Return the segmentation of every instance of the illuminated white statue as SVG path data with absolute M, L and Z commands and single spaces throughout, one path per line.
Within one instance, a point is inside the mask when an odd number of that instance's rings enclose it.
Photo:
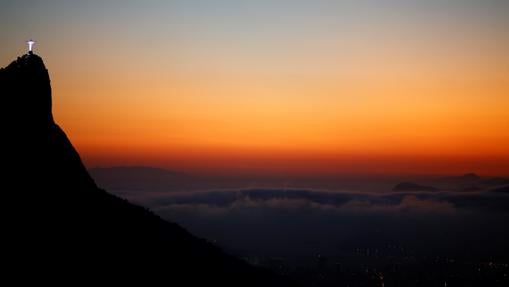
M 29 41 L 27 41 L 28 46 L 29 54 L 32 54 L 33 47 L 35 43 L 35 40 L 34 42 L 31 38 Z

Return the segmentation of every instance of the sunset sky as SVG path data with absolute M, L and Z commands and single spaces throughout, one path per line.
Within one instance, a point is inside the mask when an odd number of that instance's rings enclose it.
M 44 58 L 52 80 L 54 117 L 73 142 L 88 166 L 137 165 L 159 166 L 175 170 L 209 172 L 254 172 L 312 174 L 358 173 L 407 174 L 454 174 L 474 171 L 484 175 L 509 175 L 509 1 L 485 0 L 418 1 L 374 0 L 370 1 L 282 0 L 241 1 L 237 0 L 125 1 L 25 1 L 1 1 L 0 16 L 0 66 L 5 66 L 26 51 L 25 41 L 32 37 L 36 42 L 35 52 Z

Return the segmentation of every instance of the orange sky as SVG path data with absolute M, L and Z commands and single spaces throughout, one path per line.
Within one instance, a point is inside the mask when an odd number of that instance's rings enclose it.
M 61 27 L 48 20 L 42 20 L 41 27 L 55 28 L 55 35 L 39 30 L 38 52 L 45 60 L 52 78 L 55 118 L 66 131 L 89 166 L 135 164 L 164 166 L 173 169 L 211 172 L 250 171 L 309 174 L 352 173 L 459 173 L 472 171 L 492 175 L 509 175 L 509 44 L 505 7 L 468 6 L 454 1 L 452 7 L 398 7 L 398 14 L 391 9 L 356 7 L 356 13 L 317 4 L 287 10 L 269 3 L 253 4 L 254 16 L 238 7 L 225 11 L 210 11 L 184 5 L 172 7 L 170 20 L 157 13 L 161 9 L 123 10 L 95 15 L 97 21 L 85 25 L 87 9 L 75 18 L 60 19 L 68 24 Z M 138 25 L 134 26 L 121 17 L 137 15 Z M 16 54 L 2 52 L 1 59 L 4 64 Z M 227 7 L 234 2 L 220 1 Z M 1 35 L 9 39 L 17 36 Z
M 191 79 L 176 75 L 163 79 L 144 79 L 144 75 L 134 76 L 142 79 L 140 83 L 119 82 L 113 81 L 87 93 L 100 98 L 93 102 L 102 106 L 82 107 L 83 103 L 63 102 L 72 107 L 57 109 L 57 115 L 82 151 L 91 165 L 113 165 L 119 161 L 128 164 L 142 163 L 189 169 L 212 168 L 271 168 L 306 171 L 302 166 L 312 166 L 311 172 L 401 172 L 452 173 L 473 170 L 493 174 L 502 174 L 508 171 L 509 147 L 509 90 L 504 63 L 469 62 L 470 67 L 464 67 L 463 62 L 451 63 L 451 59 L 405 58 L 374 66 L 366 65 L 359 74 L 349 74 L 339 70 L 322 74 L 304 73 L 239 72 L 190 75 Z M 60 94 L 75 94 L 83 91 L 58 85 Z M 95 109 L 93 119 L 87 114 Z M 148 93 L 150 101 L 143 100 Z M 77 115 L 76 110 L 84 111 Z

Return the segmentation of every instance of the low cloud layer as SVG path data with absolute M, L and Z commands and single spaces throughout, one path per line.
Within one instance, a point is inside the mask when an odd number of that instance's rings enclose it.
M 471 192 L 393 192 L 385 193 L 335 192 L 301 189 L 247 189 L 243 190 L 223 190 L 189 193 L 138 193 L 130 199 L 148 207 L 166 219 L 177 222 L 194 233 L 218 244 L 236 254 L 258 256 L 312 256 L 316 253 L 343 256 L 359 249 L 373 248 L 382 252 L 389 250 L 414 254 L 434 254 L 483 257 L 506 256 L 500 252 L 509 240 L 509 233 L 506 222 L 509 218 L 509 193 L 493 191 Z
M 291 209 L 299 209 L 314 208 L 321 209 L 354 210 L 369 212 L 382 211 L 389 212 L 393 211 L 410 212 L 454 212 L 458 210 L 484 210 L 492 212 L 509 212 L 509 194 L 488 191 L 478 192 L 405 192 L 383 193 L 333 192 L 298 189 L 250 189 L 246 190 L 213 191 L 182 194 L 165 194 L 157 196 L 141 198 L 144 204 L 157 209 L 175 206 L 195 206 L 208 207 L 212 209 L 226 209 L 264 207 Z

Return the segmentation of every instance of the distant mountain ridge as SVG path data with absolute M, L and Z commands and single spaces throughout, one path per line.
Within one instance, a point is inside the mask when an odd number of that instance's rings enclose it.
M 111 166 L 107 167 L 94 167 L 89 169 L 89 172 L 100 172 L 104 171 L 109 172 L 118 172 L 123 173 L 121 172 L 138 173 L 152 173 L 150 174 L 158 173 L 164 175 L 176 175 L 174 174 L 183 175 L 185 173 L 172 171 L 164 168 L 155 167 L 147 166 Z
M 137 190 L 141 191 L 148 190 L 152 191 L 156 190 L 163 191 L 167 191 L 171 190 L 177 186 L 182 186 L 194 179 L 194 177 L 181 172 L 176 172 L 161 168 L 142 166 L 114 166 L 112 167 L 97 167 L 89 169 L 89 172 L 96 182 L 101 186 L 109 190 Z
M 509 185 L 509 178 L 499 177 L 482 177 L 474 173 L 469 173 L 457 176 L 451 176 L 435 178 L 421 178 L 418 182 L 424 182 L 424 184 L 412 182 L 403 182 L 399 183 L 393 187 L 393 191 L 451 191 L 466 192 L 487 191 L 497 187 L 501 187 Z
M 489 191 L 500 193 L 509 193 L 509 185 L 505 185 L 507 186 L 502 186 L 495 188 L 494 188 Z
M 453 176 L 443 177 L 435 180 L 435 184 L 445 189 L 460 191 L 476 191 L 485 190 L 493 187 L 505 185 L 509 184 L 509 178 L 495 177 L 482 177 L 475 173 L 467 173 L 460 176 Z
M 410 182 L 402 182 L 393 187 L 392 191 L 402 191 L 406 192 L 411 191 L 439 191 L 439 189 L 435 187 L 422 185 L 416 183 Z
M 9 168 L 3 188 L 8 208 L 8 224 L 4 231 L 4 245 L 9 249 L 4 253 L 9 275 L 17 274 L 17 280 L 28 277 L 36 279 L 38 284 L 64 282 L 68 285 L 88 281 L 97 284 L 111 282 L 115 284 L 189 286 L 290 286 L 287 281 L 265 270 L 251 266 L 241 260 L 229 255 L 202 239 L 196 238 L 178 225 L 165 221 L 149 211 L 99 189 L 85 168 L 78 154 L 65 134 L 54 122 L 51 108 L 52 104 L 50 78 L 42 58 L 32 53 L 20 57 L 5 68 L 0 69 L 0 88 L 4 105 L 4 119 L 5 164 Z

